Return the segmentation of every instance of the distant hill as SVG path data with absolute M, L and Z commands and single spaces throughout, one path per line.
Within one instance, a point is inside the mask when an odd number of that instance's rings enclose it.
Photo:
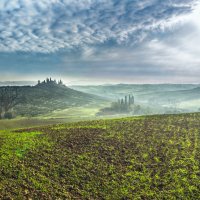
M 25 86 L 30 85 L 34 85 L 37 83 L 34 81 L 3 81 L 5 82 L 0 82 L 0 86 Z
M 163 91 L 153 92 L 146 94 L 141 94 L 139 98 L 148 99 L 148 101 L 152 101 L 152 100 L 156 101 L 157 99 L 160 101 L 156 103 L 161 103 L 166 102 L 170 100 L 178 102 L 187 101 L 189 100 L 200 99 L 200 87 L 196 87 L 194 88 L 181 90 L 167 91 Z
M 71 86 L 70 87 L 76 90 L 84 92 L 101 96 L 110 97 L 108 98 L 114 99 L 123 97 L 128 94 L 133 94 L 138 99 L 142 100 L 143 96 L 149 96 L 153 95 L 153 96 L 160 93 L 180 91 L 191 90 L 196 88 L 200 85 L 192 84 L 118 84 L 116 85 L 104 85 L 94 86 L 90 85 L 86 86 L 77 86 L 79 85 Z
M 90 104 L 94 104 L 101 103 L 105 101 L 104 98 L 99 97 L 91 94 L 87 94 L 70 88 L 62 84 L 58 84 L 53 82 L 45 83 L 41 83 L 34 86 L 17 86 L 19 91 L 20 96 L 19 97 L 19 104 L 17 104 L 14 108 L 16 115 L 27 116 L 36 116 L 40 114 L 45 114 L 49 112 L 51 112 L 55 110 L 60 110 L 68 108 L 68 107 L 83 106 Z M 10 86 L 13 87 L 15 86 Z M 0 89 L 1 91 L 1 86 Z
M 194 84 L 145 84 L 141 85 L 133 84 L 104 85 L 94 86 L 74 86 L 66 87 L 61 81 L 57 82 L 48 78 L 46 81 L 40 82 L 36 85 L 32 86 L 17 86 L 20 92 L 19 103 L 15 106 L 14 111 L 15 115 L 28 116 L 34 116 L 50 114 L 54 111 L 61 111 L 69 108 L 76 107 L 89 108 L 93 107 L 97 108 L 107 106 L 111 102 L 116 102 L 118 99 L 130 94 L 134 96 L 136 105 L 140 105 L 145 111 L 152 114 L 159 113 L 195 112 L 200 109 L 200 85 Z
M 118 84 L 116 85 L 110 85 L 88 86 L 70 86 L 74 89 L 84 92 L 106 97 L 116 101 L 117 99 L 129 94 L 133 95 L 135 98 L 135 102 L 138 104 L 150 107 L 153 113 L 165 113 L 167 108 L 182 109 L 178 111 L 185 112 L 194 112 L 199 110 L 200 106 L 200 84 Z

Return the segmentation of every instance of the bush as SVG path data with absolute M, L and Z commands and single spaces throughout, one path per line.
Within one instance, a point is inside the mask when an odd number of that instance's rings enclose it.
M 14 118 L 13 113 L 11 112 L 6 112 L 4 115 L 5 120 L 6 119 L 10 119 Z

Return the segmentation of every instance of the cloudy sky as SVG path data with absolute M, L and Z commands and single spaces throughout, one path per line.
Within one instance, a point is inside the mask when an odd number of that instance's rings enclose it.
M 74 84 L 128 83 L 200 83 L 200 0 L 39 0 L 0 0 L 0 81 L 11 80 L 33 80 L 42 79 L 48 76 L 64 79 L 65 83 Z

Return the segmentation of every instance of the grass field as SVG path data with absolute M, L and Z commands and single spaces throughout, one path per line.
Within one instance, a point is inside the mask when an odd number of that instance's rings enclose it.
M 196 199 L 200 199 L 200 114 L 196 113 L 194 114 L 168 115 L 102 120 L 68 123 L 37 128 L 21 129 L 17 131 L 0 131 L 0 199 L 113 199 Z
M 55 119 L 51 119 L 35 118 L 16 118 L 18 119 L 6 120 L 0 120 L 0 130 L 6 130 L 15 129 L 24 128 L 40 126 L 55 124 L 67 122 L 67 120 L 65 119 L 59 118 Z
M 90 120 L 104 118 L 113 118 L 117 115 L 113 116 L 98 116 L 97 118 L 96 114 L 99 110 L 99 109 L 109 105 L 109 102 L 108 104 L 92 105 L 94 106 L 89 105 L 77 107 L 73 107 L 65 109 L 60 110 L 56 110 L 48 114 L 42 115 L 40 115 L 36 117 L 29 117 L 31 118 L 23 117 L 18 117 L 14 119 L 8 120 L 9 119 L 0 120 L 0 130 L 4 130 L 20 128 L 25 128 L 32 127 L 49 125 L 54 124 L 71 122 L 80 121 Z

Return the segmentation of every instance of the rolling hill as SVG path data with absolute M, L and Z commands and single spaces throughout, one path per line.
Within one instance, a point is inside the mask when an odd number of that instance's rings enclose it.
M 22 86 L 33 85 L 31 86 L 36 85 L 36 82 L 34 81 L 0 81 L 0 86 Z
M 97 95 L 88 94 L 83 92 L 77 91 L 66 86 L 61 84 L 56 84 L 53 82 L 50 83 L 40 84 L 33 86 L 9 86 L 12 87 L 17 87 L 19 92 L 18 102 L 19 102 L 14 108 L 16 115 L 27 116 L 36 116 L 42 114 L 46 114 L 53 111 L 65 109 L 71 107 L 85 106 L 89 105 L 98 104 L 105 102 L 105 98 L 96 96 Z M 0 89 L 1 91 L 1 86 Z
M 117 84 L 115 85 L 97 85 L 95 86 L 91 85 L 85 86 L 77 85 L 71 86 L 69 87 L 79 91 L 80 91 L 97 95 L 101 96 L 105 96 L 111 98 L 111 99 L 115 99 L 123 97 L 128 94 L 132 94 L 138 98 L 142 97 L 142 95 L 146 95 L 150 94 L 151 95 L 156 94 L 160 92 L 169 92 L 178 91 L 191 90 L 198 87 L 200 85 L 190 84 Z
M 194 112 L 199 110 L 200 106 L 199 101 L 200 103 L 200 88 L 198 84 L 143 84 L 139 85 L 135 84 L 119 84 L 117 85 L 110 85 L 88 86 L 71 86 L 72 88 L 80 91 L 89 93 L 97 95 L 105 96 L 111 99 L 116 101 L 117 99 L 129 94 L 134 95 L 136 104 L 138 104 L 150 107 L 153 113 L 165 113 L 167 109 L 172 109 L 172 113 L 174 109 L 178 109 L 179 112 Z

